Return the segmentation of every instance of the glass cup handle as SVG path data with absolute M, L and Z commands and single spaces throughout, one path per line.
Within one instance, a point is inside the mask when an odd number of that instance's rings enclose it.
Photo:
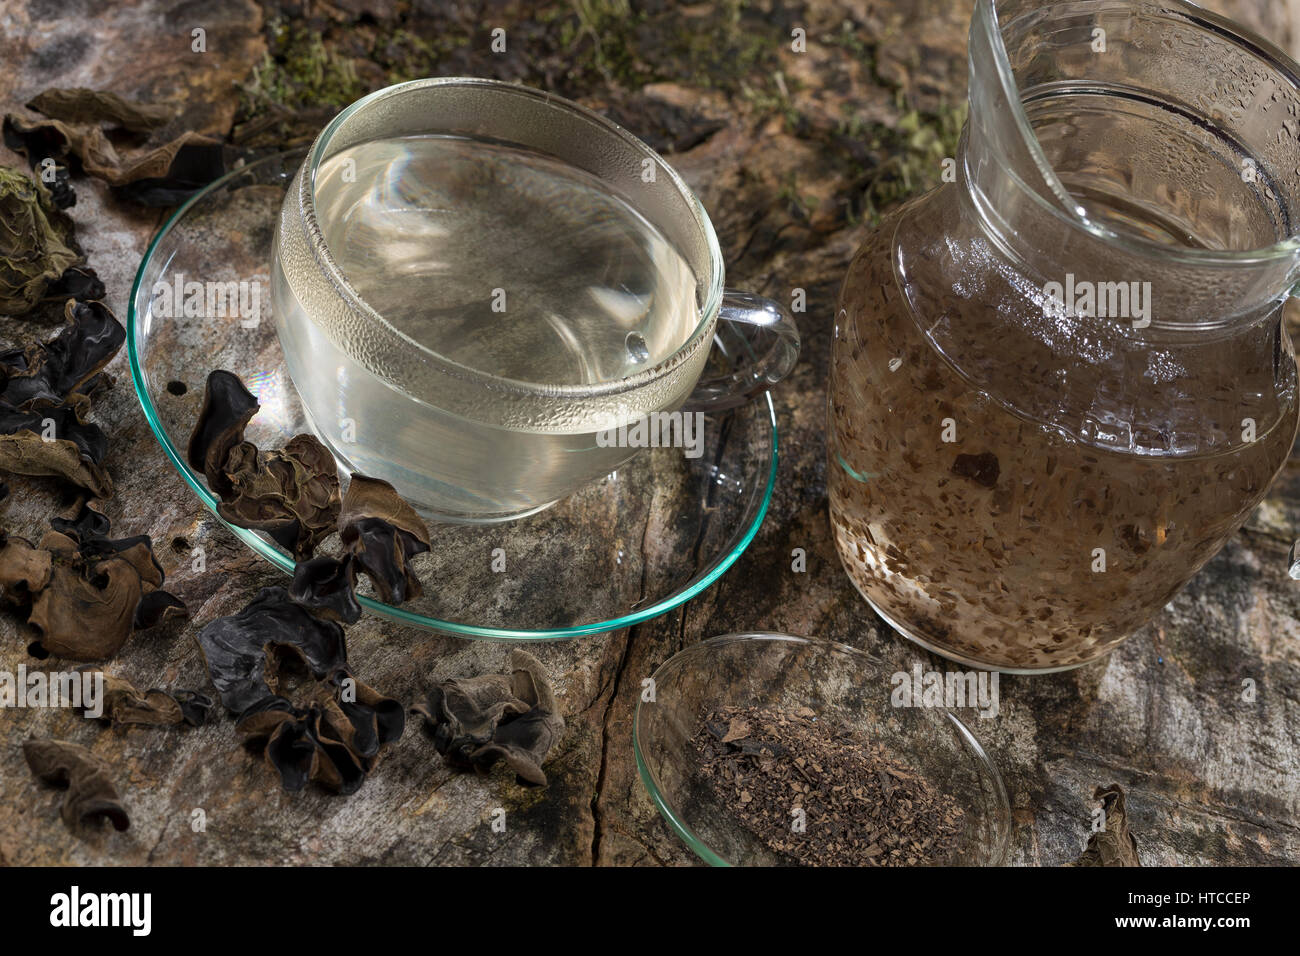
M 716 326 L 713 345 L 704 371 L 682 409 L 689 411 L 721 411 L 742 406 L 781 380 L 792 370 L 798 358 L 801 342 L 797 325 L 788 310 L 773 300 L 747 292 L 725 290 Z

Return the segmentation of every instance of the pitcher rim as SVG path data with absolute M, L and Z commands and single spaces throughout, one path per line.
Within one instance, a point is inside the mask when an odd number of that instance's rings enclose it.
M 1026 112 L 1004 40 L 998 11 L 1005 0 L 978 0 L 973 22 L 982 29 L 994 55 L 998 81 L 1010 105 L 1017 134 L 1023 141 L 1040 173 L 1062 205 L 1056 205 L 1032 188 L 1011 168 L 1006 171 L 1033 202 L 1068 226 L 1081 229 L 1114 248 L 1147 258 L 1158 258 L 1196 267 L 1235 266 L 1275 263 L 1290 260 L 1300 266 L 1300 228 L 1287 237 L 1269 245 L 1246 250 L 1224 250 L 1183 247 L 1118 232 L 1087 218 L 1085 207 L 1066 190 L 1046 156 Z M 1191 17 L 1194 22 L 1247 48 L 1287 78 L 1300 94 L 1300 65 L 1276 45 L 1229 19 L 1185 0 L 1163 0 L 1162 6 L 1175 8 Z

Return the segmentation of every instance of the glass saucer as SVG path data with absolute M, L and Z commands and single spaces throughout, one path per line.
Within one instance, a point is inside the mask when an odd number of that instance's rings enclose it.
M 995 866 L 1005 863 L 1011 831 L 1009 801 L 1001 775 L 974 733 L 958 716 L 943 707 L 894 707 L 891 693 L 897 678 L 880 658 L 861 650 L 828 641 L 766 631 L 723 635 L 690 645 L 661 665 L 652 677 L 653 699 L 639 698 L 633 724 L 633 746 L 639 774 L 656 807 L 675 833 L 701 859 L 713 866 L 771 866 L 791 863 L 740 824 L 730 798 L 704 773 L 694 738 L 710 714 L 728 707 L 765 707 L 790 711 L 811 710 L 817 719 L 835 720 L 861 741 L 879 745 L 937 791 L 952 798 L 964 814 L 963 840 L 954 857 L 936 865 Z M 837 838 L 817 829 L 811 817 L 803 838 L 811 841 Z
M 702 456 L 692 459 L 676 448 L 645 449 L 617 471 L 542 512 L 499 525 L 430 523 L 432 551 L 414 560 L 426 594 L 400 606 L 385 605 L 362 585 L 361 600 L 366 609 L 402 622 L 471 638 L 506 640 L 558 639 L 624 628 L 669 611 L 705 590 L 735 562 L 757 533 L 769 505 L 777 468 L 777 431 L 772 401 L 765 392 L 739 408 L 707 415 Z M 299 150 L 263 158 L 219 179 L 178 209 L 153 239 L 137 272 L 128 314 L 128 350 L 133 383 L 149 425 L 176 469 L 215 516 L 218 499 L 184 458 L 208 373 L 220 367 L 238 373 L 262 405 L 245 434 L 259 447 L 270 449 L 310 429 L 285 365 L 270 312 L 269 265 L 276 220 L 283 195 L 306 151 Z M 263 534 L 229 526 L 250 548 L 288 573 L 294 559 Z M 337 536 L 325 541 L 317 553 L 336 553 Z

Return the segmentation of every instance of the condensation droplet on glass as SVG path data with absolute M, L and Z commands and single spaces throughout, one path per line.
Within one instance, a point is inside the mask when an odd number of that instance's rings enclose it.
M 626 337 L 625 344 L 629 358 L 635 364 L 644 363 L 649 357 L 649 349 L 643 336 L 638 332 L 632 331 Z

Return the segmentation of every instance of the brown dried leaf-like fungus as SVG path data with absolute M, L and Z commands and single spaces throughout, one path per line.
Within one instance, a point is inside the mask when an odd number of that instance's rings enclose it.
M 402 499 L 388 482 L 354 473 L 343 501 L 339 522 L 341 541 L 354 558 L 356 571 L 368 575 L 384 603 L 395 605 L 420 596 L 423 590 L 409 562 L 413 556 L 430 550 L 429 534 L 426 526 L 409 504 Z
M 293 437 L 282 449 L 263 452 L 243 438 L 244 430 L 260 406 L 235 374 L 217 369 L 208 376 L 201 410 L 189 443 L 187 456 L 190 467 L 203 472 L 212 490 L 222 499 L 217 509 L 222 518 L 235 526 L 263 531 L 301 562 L 311 557 L 316 546 L 334 531 L 340 504 L 338 473 L 334 458 L 314 436 L 304 434 Z
M 345 795 L 358 789 L 377 760 L 381 746 L 399 738 L 406 720 L 401 705 L 355 678 L 348 669 L 343 631 L 337 623 L 316 616 L 292 600 L 285 588 L 264 588 L 242 612 L 206 624 L 198 637 L 211 677 L 227 710 L 238 715 L 237 728 L 251 746 L 262 748 L 265 758 L 279 772 L 284 789 L 298 791 L 310 780 Z M 304 664 L 318 682 L 305 706 L 299 706 L 280 694 L 280 670 L 284 651 Z
M 33 740 L 24 742 L 24 755 L 29 767 L 37 778 L 46 783 L 68 788 L 59 813 L 66 825 L 76 833 L 86 825 L 102 817 L 108 818 L 119 832 L 129 828 L 129 817 L 108 774 L 107 764 L 84 747 L 69 742 L 51 739 Z
M 100 302 L 81 302 L 70 298 L 65 305 L 66 326 L 50 341 L 0 352 L 0 469 L 20 474 L 62 477 L 100 497 L 110 497 L 114 486 L 103 464 L 108 445 L 106 437 L 98 426 L 85 420 L 91 404 L 89 393 L 106 378 L 102 370 L 124 344 L 125 331 L 110 311 Z
M 1091 835 L 1083 852 L 1077 860 L 1067 865 L 1085 867 L 1138 867 L 1142 866 L 1138 853 L 1138 844 L 1128 825 L 1125 792 L 1117 783 L 1106 787 L 1098 787 L 1094 793 L 1094 799 L 1100 800 L 1105 817 L 1104 828 Z
M 123 157 L 105 133 L 105 128 L 117 128 L 144 134 L 164 124 L 173 112 L 169 107 L 132 103 L 113 94 L 81 89 L 45 91 L 28 104 L 29 108 L 45 114 L 43 119 L 12 112 L 5 116 L 3 127 L 4 143 L 13 150 L 25 155 L 34 170 L 49 158 L 65 170 L 73 157 L 85 172 L 108 183 L 120 197 L 151 206 L 175 205 L 224 173 L 238 152 L 212 138 L 190 131 L 163 142 L 153 140 Z M 63 206 L 76 202 L 64 174 L 61 179 L 66 196 Z
M 251 443 L 243 442 L 233 448 L 226 460 L 226 468 L 233 490 L 232 496 L 217 505 L 222 518 L 238 526 L 263 531 L 300 561 L 310 558 L 316 546 L 334 531 L 340 505 L 339 482 L 335 460 L 331 454 L 314 436 L 303 434 L 291 438 L 283 449 L 260 452 Z
M 28 103 L 28 107 L 53 119 L 76 123 L 104 123 L 134 132 L 146 132 L 163 125 L 176 113 L 170 106 L 131 102 L 114 93 L 83 88 L 52 89 L 40 93 Z
M 51 341 L 0 351 L 0 401 L 18 410 L 28 411 L 42 407 L 69 404 L 78 406 L 83 413 L 88 402 L 84 394 L 87 385 L 117 354 L 125 340 L 126 332 L 111 311 L 100 302 L 82 302 L 69 298 L 65 304 L 65 327 Z
M 0 314 L 21 315 L 31 310 L 45 294 L 48 286 L 59 279 L 81 257 L 72 247 L 72 227 L 70 221 L 54 207 L 45 191 L 25 174 L 0 164 Z
M 195 727 L 203 725 L 213 705 L 212 698 L 189 689 L 170 692 L 158 689 L 150 689 L 141 694 L 128 680 L 106 674 L 105 681 L 102 719 L 118 725 L 175 725 L 184 724 Z
M 549 751 L 563 734 L 564 724 L 549 678 L 541 664 L 529 653 L 517 649 L 510 652 L 510 673 L 467 678 L 455 678 L 438 683 L 429 694 L 427 705 L 417 705 L 412 711 L 425 717 L 425 729 L 439 753 L 453 767 L 486 772 L 503 758 L 522 783 L 545 787 L 547 780 L 542 766 Z
M 11 603 L 24 605 L 30 602 L 32 594 L 39 592 L 49 583 L 52 567 L 52 557 L 49 552 L 36 548 L 23 538 L 8 535 L 0 528 L 0 593 Z
M 27 621 L 41 632 L 37 645 L 47 653 L 73 660 L 101 660 L 114 656 L 134 630 L 154 625 L 170 611 L 184 611 L 184 604 L 163 590 L 164 574 L 153 554 L 150 537 L 107 538 L 109 523 L 94 500 L 82 503 L 76 516 L 51 519 L 52 529 L 35 548 L 21 538 L 7 538 L 0 549 L 0 585 L 9 603 L 30 608 Z
M 0 400 L 0 470 L 24 475 L 61 477 L 99 497 L 111 497 L 114 485 L 103 464 L 107 449 L 107 438 L 98 426 L 85 420 L 77 407 L 70 405 L 58 406 L 31 411 L 21 411 Z

